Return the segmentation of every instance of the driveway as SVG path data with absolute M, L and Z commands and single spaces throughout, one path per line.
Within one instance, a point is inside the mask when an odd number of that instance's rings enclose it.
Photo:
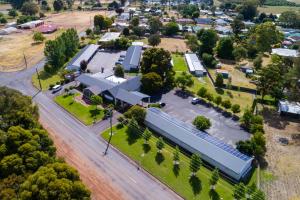
M 192 123 L 193 119 L 198 115 L 202 115 L 210 119 L 212 124 L 211 128 L 207 130 L 208 133 L 220 139 L 230 145 L 235 146 L 236 142 L 250 138 L 250 134 L 242 129 L 239 124 L 240 123 L 228 118 L 224 117 L 223 115 L 212 108 L 209 108 L 203 105 L 195 105 L 191 104 L 192 97 L 183 98 L 176 95 L 174 89 L 162 96 L 161 102 L 165 102 L 166 106 L 163 109 L 165 112 L 185 122 Z

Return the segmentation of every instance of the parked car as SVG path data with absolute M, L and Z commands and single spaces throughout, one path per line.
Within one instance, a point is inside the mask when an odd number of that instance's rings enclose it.
M 191 102 L 193 105 L 200 103 L 200 99 L 198 98 L 193 98 Z
M 160 107 L 163 107 L 167 104 L 165 103 L 161 102 L 159 103 Z
M 62 89 L 62 86 L 60 85 L 55 85 L 52 89 L 52 93 L 58 92 L 58 91 Z
M 122 65 L 122 61 L 117 61 L 116 63 L 115 61 L 115 65 Z

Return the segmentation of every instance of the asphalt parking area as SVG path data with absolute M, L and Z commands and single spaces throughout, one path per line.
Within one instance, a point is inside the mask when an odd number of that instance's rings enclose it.
M 104 73 L 114 72 L 113 71 L 114 66 L 115 68 L 115 62 L 119 60 L 120 55 L 125 55 L 126 53 L 126 51 L 98 51 L 91 60 L 88 65 L 87 69 L 88 69 L 93 73 L 101 72 L 101 68 L 103 67 L 104 69 Z
M 210 134 L 220 139 L 228 144 L 235 146 L 236 142 L 241 140 L 245 140 L 250 138 L 250 134 L 244 130 L 240 127 L 239 122 L 235 121 L 230 118 L 227 118 L 222 115 L 222 113 L 217 112 L 214 108 L 210 108 L 199 104 L 195 105 L 191 104 L 192 97 L 183 98 L 176 95 L 174 90 L 162 96 L 161 102 L 167 103 L 163 110 L 167 113 L 185 122 L 192 123 L 193 119 L 198 115 L 202 115 L 210 119 L 212 124 L 211 128 L 206 131 Z

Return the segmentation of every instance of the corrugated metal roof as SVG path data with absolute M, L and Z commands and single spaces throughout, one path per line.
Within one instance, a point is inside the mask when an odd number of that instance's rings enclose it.
M 231 146 L 212 136 L 204 132 L 200 131 L 190 124 L 185 123 L 165 113 L 159 109 L 155 108 L 148 108 L 148 109 L 145 121 L 146 125 L 149 123 L 163 131 L 167 133 L 172 137 L 178 140 L 194 149 L 203 155 L 215 161 L 215 163 L 209 163 L 217 167 L 216 164 L 217 163 L 229 170 L 233 171 L 234 173 L 242 175 L 246 171 L 248 170 L 251 165 L 253 158 L 252 158 L 241 153 L 237 150 Z
M 112 82 L 105 79 L 101 79 L 95 78 L 87 74 L 83 74 L 81 75 L 74 80 L 78 81 L 83 84 L 89 87 L 93 86 L 97 86 L 102 92 L 110 89 L 116 86 L 116 84 Z
M 133 46 L 129 47 L 126 53 L 126 54 L 125 58 L 122 64 L 123 68 L 127 71 L 129 71 L 131 69 L 135 69 L 139 66 L 141 54 L 142 52 L 142 47 L 140 46 Z
M 121 33 L 119 32 L 108 32 L 104 34 L 99 41 L 102 42 L 107 42 L 112 40 L 116 40 L 118 37 L 119 39 L 119 37 Z
M 283 112 L 289 113 L 296 114 L 300 115 L 300 103 L 295 102 L 283 101 L 279 101 L 279 109 L 282 113 Z
M 190 71 L 192 72 L 199 71 L 204 71 L 202 72 L 206 71 L 205 69 L 199 60 L 196 54 L 185 54 L 185 57 Z
M 133 105 L 139 104 L 142 99 L 142 97 L 135 95 L 135 94 L 123 89 L 119 88 L 117 93 L 116 98 L 120 100 L 130 104 Z
M 296 50 L 291 49 L 279 48 L 274 48 L 276 49 L 272 49 L 272 54 L 276 54 L 280 56 L 287 57 L 299 57 L 299 52 Z

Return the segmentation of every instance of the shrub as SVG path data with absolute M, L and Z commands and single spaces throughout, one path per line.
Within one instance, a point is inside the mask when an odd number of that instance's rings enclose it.
M 128 111 L 124 113 L 124 116 L 128 118 L 132 118 L 136 120 L 139 124 L 142 124 L 144 121 L 146 114 L 146 113 L 145 109 L 137 105 L 133 106 L 128 110 Z
M 216 77 L 215 85 L 218 87 L 223 87 L 224 83 L 223 76 L 222 74 L 218 73 Z
M 202 87 L 198 90 L 197 95 L 203 98 L 205 97 L 207 93 L 207 89 L 203 87 Z
M 116 126 L 117 129 L 120 129 L 124 127 L 123 123 L 118 123 Z
M 213 101 L 214 99 L 212 94 L 210 93 L 206 93 L 206 97 L 208 101 Z
M 236 104 L 232 105 L 231 109 L 233 113 L 239 113 L 240 111 L 240 106 L 241 105 Z
M 231 104 L 230 100 L 226 100 L 222 102 L 222 106 L 227 109 L 230 109 L 231 108 Z
M 194 119 L 193 124 L 194 125 L 195 125 L 197 129 L 201 130 L 205 130 L 211 127 L 211 123 L 209 119 L 203 116 L 198 116 Z
M 219 106 L 222 102 L 222 97 L 221 96 L 217 96 L 214 100 L 215 103 Z

